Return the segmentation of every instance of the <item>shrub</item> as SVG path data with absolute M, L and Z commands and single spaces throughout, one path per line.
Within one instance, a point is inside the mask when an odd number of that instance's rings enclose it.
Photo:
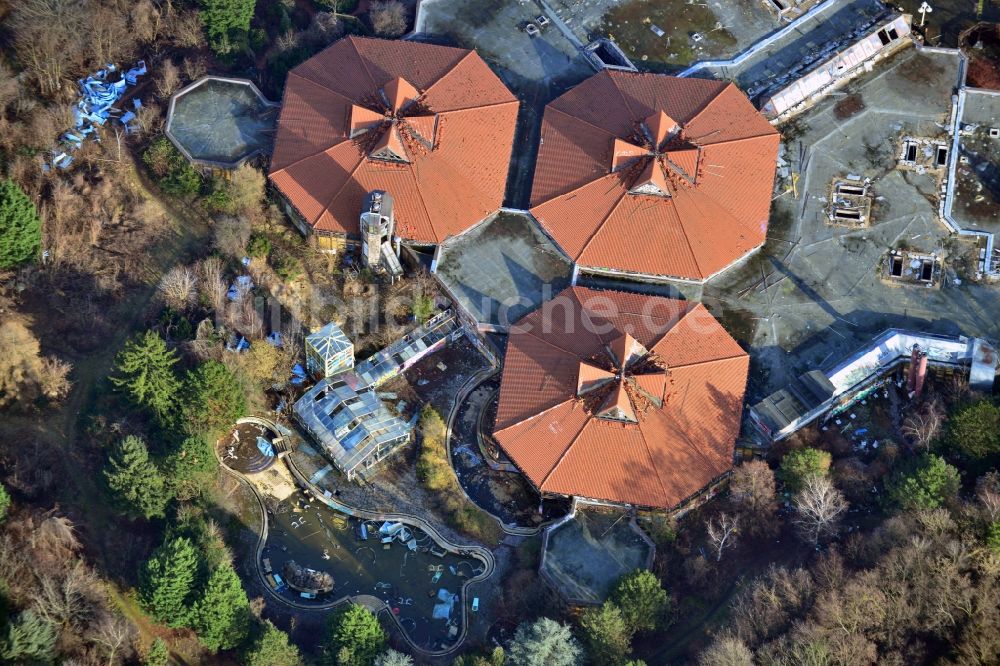
M 303 274 L 303 267 L 301 262 L 298 258 L 286 253 L 283 253 L 277 257 L 275 264 L 275 272 L 285 281 L 293 281 Z
M 936 509 L 956 496 L 960 485 L 959 471 L 939 456 L 931 454 L 924 454 L 912 461 L 894 474 L 886 483 L 889 499 L 897 506 L 905 510 Z
M 0 269 L 9 269 L 37 258 L 41 245 L 41 223 L 34 204 L 18 185 L 9 179 L 1 179 L 0 184 Z
M 831 464 L 831 456 L 828 452 L 813 448 L 804 448 L 788 452 L 781 461 L 780 472 L 781 479 L 790 492 L 795 493 L 801 490 L 810 476 L 826 476 Z
M 991 400 L 986 399 L 963 405 L 956 409 L 949 419 L 945 439 L 945 443 L 952 449 L 976 459 L 983 458 L 1000 451 L 1000 409 Z
M 0 483 L 0 523 L 5 519 L 11 504 L 11 499 L 9 494 L 5 487 Z
M 580 625 L 588 652 L 593 663 L 614 666 L 622 664 L 631 650 L 632 633 L 623 617 L 620 609 L 613 602 L 606 602 L 599 607 L 586 609 L 580 617 Z
M 1000 553 L 1000 520 L 994 520 L 987 527 L 985 543 L 988 547 L 995 552 Z
M 369 17 L 374 33 L 380 37 L 394 38 L 403 35 L 407 29 L 406 7 L 398 0 L 374 0 L 371 4 L 369 11 Z
M 421 441 L 416 468 L 417 477 L 425 488 L 435 493 L 438 507 L 455 528 L 486 543 L 496 543 L 500 537 L 500 529 L 494 518 L 469 502 L 459 484 L 448 459 L 446 444 L 446 424 L 438 413 L 428 403 L 421 412 L 419 427 Z
M 247 252 L 250 257 L 263 259 L 267 259 L 271 252 L 272 248 L 270 240 L 263 234 L 255 233 L 251 235 L 247 248 Z
M 143 160 L 153 175 L 159 187 L 167 194 L 179 197 L 192 197 L 198 194 L 201 188 L 201 178 L 199 174 L 165 136 L 161 136 L 152 142 L 143 155 Z

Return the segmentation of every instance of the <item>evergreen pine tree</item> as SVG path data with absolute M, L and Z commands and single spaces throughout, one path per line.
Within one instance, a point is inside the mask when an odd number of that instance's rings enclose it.
M 169 652 L 165 642 L 161 638 L 156 638 L 150 646 L 144 661 L 144 666 L 169 666 Z
M 177 537 L 167 541 L 159 547 L 145 564 L 141 572 L 139 594 L 141 603 L 154 619 L 170 627 L 175 628 L 187 625 L 190 617 L 189 606 L 189 599 L 193 590 L 199 562 L 197 553 L 189 538 Z
M 329 621 L 329 653 L 335 655 L 337 666 L 372 666 L 375 659 L 384 647 L 387 637 L 378 620 L 366 607 L 354 604 L 349 604 L 332 614 Z
M 212 434 L 230 426 L 235 420 L 243 416 L 246 410 L 245 394 L 236 376 L 223 364 L 217 361 L 206 361 L 188 374 L 184 382 L 182 404 L 184 426 L 193 434 Z
M 238 48 L 240 42 L 246 38 L 254 12 L 256 0 L 203 0 L 201 16 L 211 48 L 218 54 L 226 54 Z
M 178 446 L 168 454 L 164 462 L 164 471 L 167 485 L 174 496 L 181 500 L 189 500 L 198 496 L 214 479 L 219 466 L 211 445 L 205 437 L 193 436 L 187 438 Z
M 161 422 L 165 421 L 174 408 L 181 384 L 172 370 L 178 359 L 175 352 L 167 348 L 165 341 L 153 331 L 146 331 L 144 334 L 128 342 L 116 358 L 116 369 L 119 374 L 109 380 L 117 387 L 123 389 L 133 402 L 152 411 Z
M 4 520 L 9 510 L 11 499 L 5 487 L 0 483 L 0 523 Z
M 137 436 L 128 436 L 116 444 L 108 460 L 104 470 L 105 481 L 112 495 L 118 504 L 126 513 L 147 518 L 162 517 L 170 498 L 160 471 L 150 458 L 145 442 Z
M 203 645 L 213 652 L 238 646 L 247 636 L 250 620 L 249 602 L 236 573 L 231 566 L 226 565 L 215 569 L 209 578 L 204 592 L 195 605 L 193 615 L 193 625 Z
M 0 269 L 13 268 L 37 257 L 41 246 L 41 224 L 34 204 L 18 185 L 9 179 L 1 179 L 0 184 Z
M 24 610 L 9 622 L 0 635 L 0 663 L 16 663 L 49 662 L 54 658 L 58 633 L 56 627 L 49 621 L 39 616 L 33 610 Z
M 262 631 L 245 655 L 244 662 L 247 666 L 298 666 L 302 663 L 298 648 L 293 644 L 289 643 L 288 635 L 269 621 L 265 621 Z

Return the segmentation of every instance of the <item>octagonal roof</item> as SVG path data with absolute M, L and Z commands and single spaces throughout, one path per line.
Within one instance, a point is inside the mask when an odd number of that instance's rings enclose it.
M 749 357 L 701 304 L 654 296 L 571 287 L 520 321 L 510 332 L 504 363 L 494 437 L 506 453 L 540 491 L 636 505 L 666 508 L 676 506 L 732 467 L 734 444 L 740 428 Z
M 504 194 L 518 108 L 517 100 L 474 51 L 413 42 L 351 37 L 344 38 L 289 72 L 269 176 L 310 225 L 317 230 L 357 235 L 363 196 L 375 189 L 390 192 L 395 202 L 396 233 L 407 239 L 434 244 L 469 228 L 500 207 Z
M 531 212 L 561 246 L 580 266 L 703 281 L 764 243 L 774 180 L 779 134 L 732 83 L 606 70 L 570 90 L 546 106 L 531 198 Z
M 253 156 L 270 149 L 278 105 L 266 99 L 251 81 L 243 79 L 207 76 L 178 91 L 171 99 L 165 132 L 178 149 L 193 163 L 222 168 L 234 168 Z

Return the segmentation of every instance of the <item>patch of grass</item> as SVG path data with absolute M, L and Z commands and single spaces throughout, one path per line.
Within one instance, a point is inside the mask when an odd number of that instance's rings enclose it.
M 492 545 L 498 543 L 502 535 L 499 525 L 494 518 L 474 505 L 467 499 L 449 462 L 446 444 L 446 423 L 430 405 L 426 405 L 421 413 L 420 424 L 421 441 L 416 470 L 418 478 L 426 489 L 433 492 L 438 509 L 454 528 L 484 543 Z
M 602 19 L 601 30 L 617 43 L 627 55 L 639 64 L 650 69 L 668 69 L 725 53 L 737 43 L 733 35 L 724 28 L 718 29 L 718 19 L 708 6 L 703 4 L 689 4 L 684 0 L 631 0 L 611 8 Z M 703 35 L 703 40 L 697 43 L 691 39 L 694 32 Z M 665 32 L 662 37 L 652 31 L 653 24 Z

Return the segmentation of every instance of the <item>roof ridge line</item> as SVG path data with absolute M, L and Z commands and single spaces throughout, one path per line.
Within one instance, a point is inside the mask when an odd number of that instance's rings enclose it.
M 533 331 L 529 330 L 524 332 L 524 334 L 529 335 L 553 348 L 565 353 L 569 354 L 580 360 L 578 353 L 564 348 L 537 335 Z M 542 307 L 534 312 L 544 313 L 544 303 Z M 601 341 L 600 336 L 598 336 L 598 340 Z M 583 305 L 578 303 L 579 305 Z
M 444 152 L 439 152 L 436 165 L 439 166 L 446 165 L 453 176 L 466 184 L 469 189 L 474 191 L 486 199 L 492 199 L 488 194 L 481 189 L 479 185 L 465 176 L 460 169 L 444 156 Z M 437 240 L 437 245 L 444 241 L 446 237 L 440 235 L 433 221 L 422 196 L 422 191 L 418 188 L 421 193 L 419 197 L 422 206 L 430 224 L 432 232 Z M 418 160 L 411 161 L 411 167 L 416 178 L 417 165 L 423 160 Z
M 464 112 L 473 111 L 512 104 L 520 104 L 520 100 L 516 99 L 499 102 L 493 102 L 485 104 L 441 111 L 433 111 L 431 112 L 437 115 L 441 115 Z
M 661 410 L 660 413 L 676 428 L 676 432 L 679 433 L 681 439 L 703 459 L 707 464 L 712 465 L 711 457 L 694 441 L 689 437 L 685 428 L 666 410 Z M 684 393 L 686 398 L 687 392 Z M 737 439 L 739 433 L 737 431 Z
M 611 216 L 620 206 L 628 194 L 628 190 L 625 188 L 617 202 L 612 206 L 608 212 L 601 220 L 594 230 L 582 246 L 574 261 L 576 263 L 594 240 L 596 236 L 604 227 Z
M 589 413 L 585 417 L 579 430 L 569 442 L 556 461 L 542 479 L 538 486 L 540 492 L 544 485 L 556 470 L 564 461 L 568 454 L 584 431 L 591 422 L 593 418 Z
M 699 143 L 697 138 L 688 139 L 699 148 L 705 148 L 709 147 L 720 146 L 765 138 L 770 137 L 778 137 L 780 140 L 780 134 L 776 131 L 734 138 L 724 139 L 719 141 L 706 143 Z
M 694 122 L 710 107 L 731 87 L 736 88 L 738 92 L 740 90 L 731 82 L 724 82 L 724 84 L 695 114 L 691 116 L 685 124 L 687 126 Z
M 580 117 L 569 113 L 551 105 L 551 103 L 545 107 L 549 108 L 567 117 L 578 121 L 593 128 L 608 134 L 616 138 L 620 138 L 617 133 L 602 127 Z
M 748 352 L 743 352 L 740 354 L 697 361 L 680 364 L 669 365 L 669 369 L 679 369 L 690 368 L 703 365 L 725 361 L 730 361 L 749 357 Z
M 533 206 L 529 205 L 528 212 L 540 222 L 542 221 L 531 212 L 535 209 L 539 207 L 563 197 L 578 193 L 582 189 L 599 182 L 610 176 L 615 176 L 618 172 L 612 171 L 608 173 L 587 181 L 563 193 L 554 195 L 547 198 L 543 201 Z M 533 182 L 532 189 L 535 186 Z M 623 194 L 628 191 L 626 189 Z
M 422 92 L 421 97 L 426 95 L 452 72 L 458 65 L 462 63 L 474 53 L 474 50 L 468 50 L 453 66 L 449 67 L 447 71 Z
M 354 39 L 355 35 L 350 35 L 349 41 L 361 64 L 363 69 L 374 87 L 379 87 L 366 64 L 364 58 L 358 49 L 357 44 L 358 40 Z
M 430 85 L 420 96 L 423 97 L 430 93 L 433 89 L 455 71 L 457 67 L 473 56 L 478 55 L 474 49 L 468 49 L 462 57 L 451 66 L 447 70 L 444 74 Z M 488 66 L 487 64 L 487 69 L 493 77 L 498 79 L 512 99 L 500 103 L 521 102 Z M 466 108 L 484 108 L 484 106 L 492 106 L 493 104 Z M 449 47 L 458 50 L 466 50 L 456 47 Z
M 636 116 L 633 109 L 629 103 L 620 87 L 619 87 L 615 77 L 611 75 L 611 70 L 606 69 L 603 71 L 607 72 L 607 75 L 613 86 L 618 93 L 623 102 L 628 113 L 628 117 L 634 119 Z M 644 119 L 637 122 L 645 123 Z M 656 110 L 654 107 L 654 114 Z M 633 123 L 637 121 L 633 121 Z
M 287 165 L 269 173 L 268 176 L 272 176 L 276 174 L 282 173 L 304 161 L 328 152 L 342 145 L 351 139 L 346 139 L 333 144 L 324 149 L 311 153 L 292 162 Z
M 679 188 L 678 191 L 684 191 L 688 202 L 697 209 L 702 220 L 706 218 L 702 209 L 698 202 L 696 197 L 690 195 L 689 190 L 698 192 L 700 195 L 714 201 L 718 207 L 732 218 L 739 226 L 743 227 L 746 223 L 738 218 L 728 209 L 707 194 L 701 191 L 696 185 L 690 188 Z M 687 228 L 682 217 L 678 214 L 677 216 L 680 229 L 700 275 L 703 281 L 708 278 L 701 266 L 698 260 L 698 256 L 693 249 Z M 674 203 L 674 208 L 676 212 L 676 203 Z
M 353 169 L 352 169 L 342 185 L 331 197 L 313 221 L 313 223 L 309 226 L 313 227 L 318 223 L 323 214 L 327 213 L 332 203 L 344 190 L 351 182 L 359 169 L 366 159 L 366 155 L 361 155 L 360 159 Z
M 423 160 L 413 160 L 407 164 L 412 173 L 414 180 L 417 184 L 417 191 L 418 195 L 414 198 L 418 200 L 430 227 L 431 232 L 434 238 L 438 239 L 439 235 L 426 204 L 424 200 L 422 189 L 419 185 L 418 164 Z M 440 243 L 440 239 L 436 242 Z
M 640 420 L 638 424 L 638 428 L 647 456 L 650 466 L 654 471 L 661 493 L 661 497 L 666 498 L 667 494 L 666 489 L 661 476 L 659 466 L 656 465 L 654 461 L 642 427 L 642 421 Z
M 338 91 L 310 77 L 304 76 L 303 74 L 290 71 L 288 76 L 295 76 L 306 82 L 310 83 L 344 99 L 344 100 L 350 104 L 358 104 L 355 100 L 345 94 Z
M 527 417 L 511 423 L 510 424 L 498 429 L 496 427 L 496 423 L 494 420 L 494 435 L 499 432 L 503 432 L 515 426 L 520 425 L 543 415 L 552 410 L 564 405 L 569 402 L 575 399 L 575 397 L 571 396 Z

